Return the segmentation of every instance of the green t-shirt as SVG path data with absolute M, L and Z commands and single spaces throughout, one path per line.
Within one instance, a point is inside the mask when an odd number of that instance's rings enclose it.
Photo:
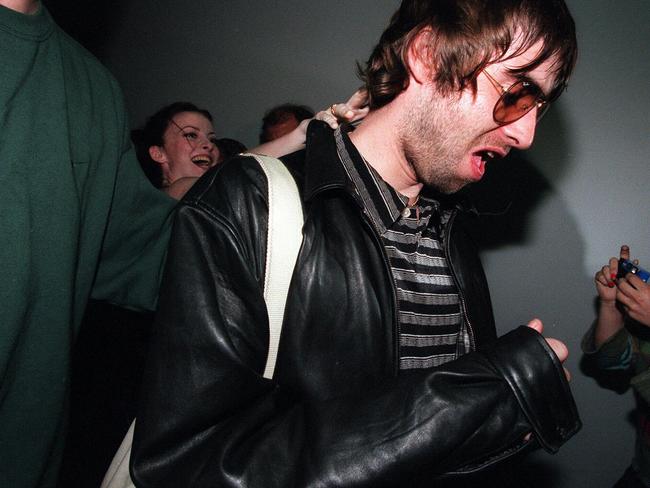
M 134 308 L 151 309 L 155 306 L 159 277 L 168 238 L 169 218 L 175 202 L 151 186 L 141 171 L 128 138 L 128 124 L 119 87 L 104 67 L 55 25 L 45 7 L 29 17 L 0 6 L 0 227 L 0 436 L 0 486 L 17 488 L 54 486 L 64 439 L 71 348 L 89 296 Z

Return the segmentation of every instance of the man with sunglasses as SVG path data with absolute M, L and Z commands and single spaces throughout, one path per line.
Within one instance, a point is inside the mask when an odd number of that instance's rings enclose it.
M 580 422 L 562 364 L 568 353 L 561 341 L 545 339 L 538 319 L 497 339 L 487 285 L 477 253 L 466 231 L 475 218 L 455 192 L 483 177 L 486 163 L 531 145 L 537 122 L 550 101 L 561 92 L 573 68 L 576 52 L 574 24 L 563 0 L 404 0 L 361 72 L 369 94 L 370 114 L 353 132 L 333 131 L 315 122 L 310 125 L 306 150 L 283 158 L 299 185 L 304 207 L 303 241 L 292 277 L 273 380 L 261 377 L 268 350 L 268 326 L 262 291 L 266 256 L 267 202 L 266 179 L 257 165 L 247 157 L 208 172 L 181 204 L 172 238 L 141 411 L 136 426 L 131 463 L 137 487 L 205 486 L 279 487 L 294 486 L 526 486 L 508 468 L 519 454 L 537 446 L 553 453 L 579 429 Z

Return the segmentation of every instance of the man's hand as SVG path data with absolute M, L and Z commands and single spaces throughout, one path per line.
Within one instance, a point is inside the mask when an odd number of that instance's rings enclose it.
M 545 338 L 545 339 L 562 364 L 568 357 L 568 349 L 564 343 L 554 338 Z M 541 334 L 543 333 L 543 324 L 541 320 L 536 318 L 532 320 L 526 325 Z M 528 442 L 532 437 L 532 431 L 524 436 L 524 441 Z M 569 372 L 566 368 L 563 368 L 567 380 L 570 381 L 571 376 Z
M 546 341 L 560 361 L 560 362 L 564 363 L 568 356 L 568 349 L 564 343 L 556 339 L 552 338 L 545 338 Z M 543 332 L 543 324 L 541 320 L 537 319 L 533 319 L 526 325 L 532 328 L 542 335 Z M 564 370 L 567 380 L 570 380 L 570 373 L 565 367 Z

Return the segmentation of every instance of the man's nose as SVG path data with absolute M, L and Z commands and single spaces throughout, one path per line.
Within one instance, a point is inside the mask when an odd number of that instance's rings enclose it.
M 537 122 L 537 109 L 535 108 L 521 118 L 509 124 L 503 126 L 502 130 L 508 139 L 508 144 L 513 147 L 523 150 L 527 149 L 532 145 L 534 138 Z

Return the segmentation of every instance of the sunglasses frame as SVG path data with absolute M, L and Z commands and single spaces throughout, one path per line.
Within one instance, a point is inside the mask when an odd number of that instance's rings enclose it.
M 500 96 L 495 105 L 493 111 L 493 118 L 496 123 L 500 125 L 507 125 L 520 119 L 536 107 L 537 115 L 536 120 L 539 121 L 546 112 L 550 104 L 540 87 L 528 80 L 519 80 L 505 89 L 497 80 L 484 69 L 483 72 L 494 87 L 499 92 Z M 514 114 L 517 110 L 517 105 L 506 105 L 505 99 L 507 95 L 512 94 L 513 88 L 520 87 L 527 87 L 532 85 L 538 92 L 535 101 L 525 111 L 518 113 L 515 117 L 504 119 L 497 116 L 497 110 L 504 109 L 506 113 L 510 106 Z M 523 97 L 518 97 L 517 101 Z

